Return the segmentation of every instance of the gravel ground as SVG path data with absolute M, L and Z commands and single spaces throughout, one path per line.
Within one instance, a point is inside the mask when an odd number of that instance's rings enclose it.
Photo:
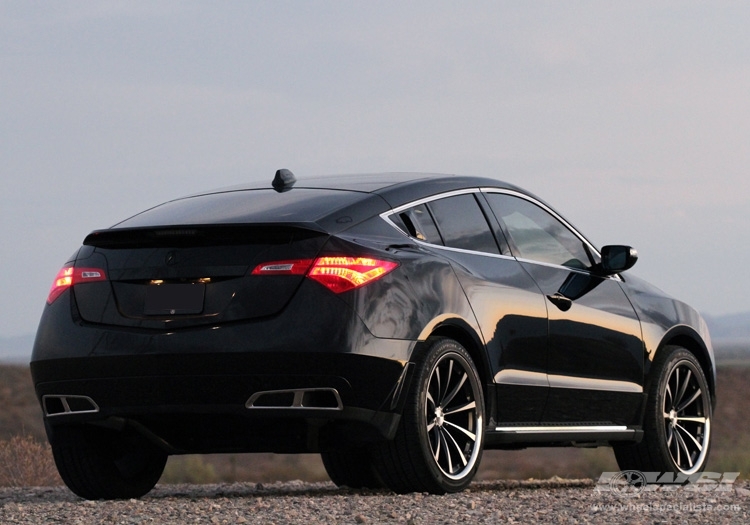
M 740 482 L 724 487 L 724 491 L 698 491 L 685 488 L 622 494 L 611 491 L 608 485 L 596 486 L 593 480 L 546 480 L 475 482 L 463 493 L 440 496 L 421 494 L 399 495 L 384 491 L 356 491 L 336 488 L 333 484 L 293 482 L 268 484 L 160 485 L 142 499 L 117 501 L 84 501 L 62 487 L 0 489 L 0 524 L 11 524 L 199 524 L 356 524 L 543 523 L 750 523 L 750 482 Z

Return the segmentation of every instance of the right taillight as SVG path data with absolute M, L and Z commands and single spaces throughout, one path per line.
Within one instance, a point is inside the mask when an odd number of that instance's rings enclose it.
M 363 257 L 333 256 L 318 257 L 308 272 L 308 277 L 322 284 L 335 293 L 342 293 L 365 285 L 382 277 L 397 267 L 398 263 L 390 261 Z
M 107 279 L 105 270 L 97 268 L 79 268 L 68 266 L 62 268 L 58 273 L 50 289 L 47 300 L 47 304 L 51 304 L 66 290 L 75 284 L 103 281 Z
M 274 261 L 260 264 L 253 269 L 251 275 L 306 275 L 306 277 L 316 281 L 335 293 L 342 293 L 363 286 L 380 278 L 397 267 L 398 263 L 392 261 L 363 257 L 339 256 L 323 256 L 314 260 L 310 259 Z

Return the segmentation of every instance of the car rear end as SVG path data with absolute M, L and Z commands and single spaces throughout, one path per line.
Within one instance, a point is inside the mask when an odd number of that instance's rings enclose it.
M 388 205 L 376 195 L 351 191 L 296 189 L 292 192 L 245 190 L 212 193 L 166 203 L 108 229 L 92 233 L 55 279 L 40 323 L 32 357 L 32 374 L 51 440 L 58 428 L 95 425 L 115 430 L 127 429 L 170 453 L 246 452 L 259 451 L 294 452 L 314 451 L 341 440 L 373 440 L 391 436 L 398 421 L 399 398 L 414 340 L 375 338 L 352 306 L 368 292 L 399 278 L 398 261 L 386 252 L 336 234 L 386 210 Z

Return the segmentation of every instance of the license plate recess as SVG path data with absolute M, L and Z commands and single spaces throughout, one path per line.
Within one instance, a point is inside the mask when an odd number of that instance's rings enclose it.
M 197 284 L 165 284 L 148 286 L 146 293 L 144 314 L 149 315 L 157 315 L 161 316 L 168 315 L 200 314 L 203 310 L 205 291 L 205 284 L 195 283 Z

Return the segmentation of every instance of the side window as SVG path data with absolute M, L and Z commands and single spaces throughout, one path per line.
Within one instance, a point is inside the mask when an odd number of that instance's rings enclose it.
M 399 213 L 398 217 L 409 235 L 423 241 L 434 244 L 443 245 L 443 242 L 432 218 L 429 212 L 424 204 L 422 204 Z
M 524 199 L 511 195 L 487 192 L 486 196 L 495 215 L 505 226 L 516 248 L 516 255 L 521 258 L 579 269 L 588 269 L 592 264 L 589 253 L 581 239 L 556 218 L 540 207 Z
M 495 254 L 500 253 L 496 242 L 488 223 L 473 194 L 464 194 L 428 202 L 428 206 L 434 218 L 440 233 L 446 246 L 456 248 Z

